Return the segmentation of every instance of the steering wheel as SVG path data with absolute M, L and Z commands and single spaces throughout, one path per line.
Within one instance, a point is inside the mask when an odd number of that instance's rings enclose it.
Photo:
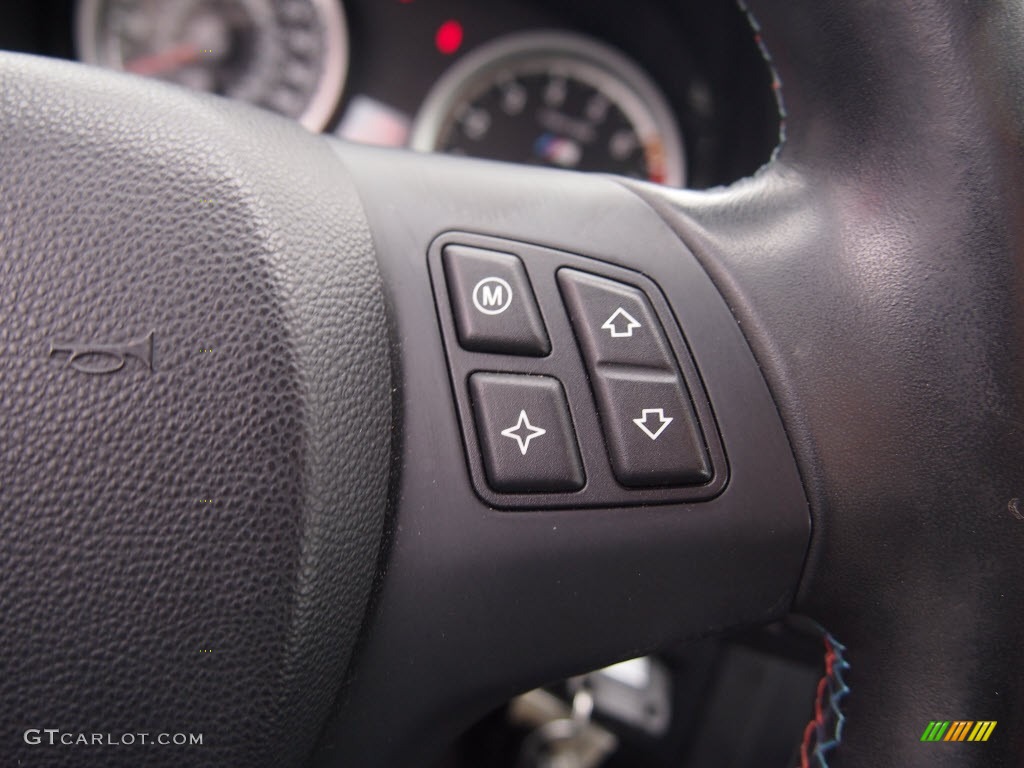
M 777 157 L 753 178 L 710 192 L 680 191 L 610 178 L 344 145 L 239 105 L 68 63 L 0 55 L 0 392 L 1 751 L 7 765 L 421 766 L 465 724 L 519 691 L 684 640 L 801 612 L 845 644 L 847 686 L 834 742 L 813 757 L 834 766 L 1018 766 L 1024 737 L 1019 713 L 1024 517 L 1024 174 L 1021 45 L 1024 17 L 1020 3 L 756 1 L 750 4 L 779 82 L 786 132 Z M 933 720 L 997 722 L 985 743 L 921 741 Z M 594 314 L 616 304 L 630 319 Z

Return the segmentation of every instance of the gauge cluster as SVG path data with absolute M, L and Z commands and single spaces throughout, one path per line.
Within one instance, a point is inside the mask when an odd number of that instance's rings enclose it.
M 779 136 L 779 116 L 770 74 L 745 16 L 732 3 L 667 0 L 317 0 L 46 0 L 38 4 L 8 4 L 0 10 L 0 47 L 70 58 L 243 101 L 294 119 L 312 131 L 325 131 L 352 141 L 584 171 L 611 173 L 673 186 L 709 187 L 748 176 L 769 159 Z
M 79 0 L 76 11 L 76 46 L 79 57 L 84 62 L 167 81 L 258 105 L 295 119 L 313 131 L 323 130 L 334 113 L 343 88 L 348 62 L 348 37 L 342 6 L 335 0 Z
M 531 164 L 551 165 L 577 170 L 609 172 L 681 187 L 685 173 L 684 153 L 678 127 L 665 98 L 645 73 L 619 52 L 592 38 L 557 31 L 511 34 L 480 47 L 447 70 L 430 91 L 418 113 L 410 141 L 413 148 Z

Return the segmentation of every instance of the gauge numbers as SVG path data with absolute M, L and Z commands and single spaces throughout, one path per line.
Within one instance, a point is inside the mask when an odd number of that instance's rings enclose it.
M 684 157 L 679 133 L 666 102 L 644 73 L 621 54 L 594 40 L 567 33 L 530 33 L 499 39 L 464 58 L 445 74 L 428 96 L 414 126 L 412 144 L 415 149 L 588 171 L 608 172 L 678 186 L 684 181 Z

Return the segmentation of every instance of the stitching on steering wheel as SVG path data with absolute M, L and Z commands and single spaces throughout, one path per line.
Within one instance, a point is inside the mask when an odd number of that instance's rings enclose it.
M 825 650 L 825 672 L 818 684 L 815 705 L 815 716 L 805 727 L 800 756 L 800 768 L 828 768 L 828 754 L 841 743 L 845 716 L 840 707 L 841 700 L 850 692 L 842 674 L 851 667 L 842 654 L 847 649 L 828 633 L 823 631 Z
M 773 151 L 769 162 L 774 161 L 781 150 L 786 141 L 786 127 L 787 113 L 782 92 L 782 81 L 778 70 L 764 41 L 760 25 L 752 12 L 747 5 L 746 0 L 737 0 L 738 7 L 745 15 L 754 33 L 754 40 L 771 74 L 772 80 L 772 90 L 774 95 L 779 116 L 779 133 L 778 142 Z

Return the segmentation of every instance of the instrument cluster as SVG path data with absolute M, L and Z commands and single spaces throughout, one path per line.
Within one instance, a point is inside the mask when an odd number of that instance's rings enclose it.
M 612 173 L 662 184 L 699 188 L 728 183 L 751 173 L 770 158 L 779 138 L 779 113 L 770 75 L 747 18 L 735 5 L 662 0 L 490 0 L 258 0 L 49 0 L 51 6 L 34 24 L 68 25 L 68 45 L 61 51 L 59 30 L 42 35 L 51 53 L 244 101 L 295 119 L 311 131 L 325 131 L 352 141 L 586 171 Z M 33 48 L 26 40 L 11 44 L 0 35 L 0 47 Z M 28 16 L 30 10 L 3 12 Z

